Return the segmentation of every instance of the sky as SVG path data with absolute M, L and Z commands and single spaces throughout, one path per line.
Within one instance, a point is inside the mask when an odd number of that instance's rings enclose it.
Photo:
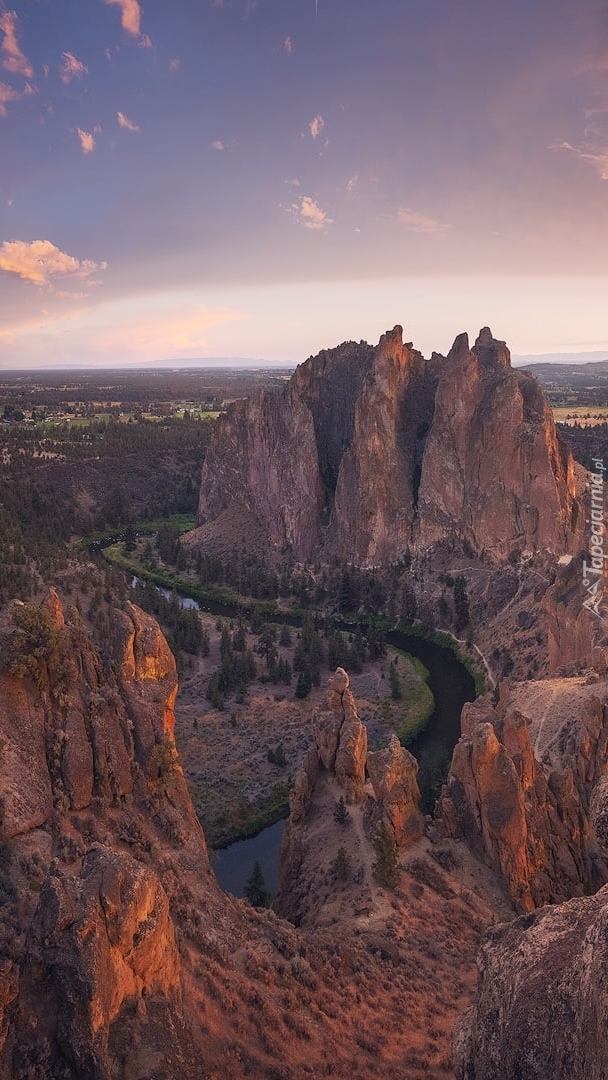
M 293 364 L 348 339 L 374 342 L 397 322 L 422 353 L 447 352 L 457 334 L 486 325 L 518 355 L 608 351 L 608 7 L 596 0 L 170 0 L 0 0 L 0 369 L 151 364 L 219 358 Z

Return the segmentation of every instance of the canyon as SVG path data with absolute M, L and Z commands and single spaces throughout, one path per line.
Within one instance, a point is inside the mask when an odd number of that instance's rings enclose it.
M 197 698 L 205 681 L 186 670 L 189 697 L 179 704 L 176 662 L 157 621 L 129 600 L 116 605 L 106 587 L 103 648 L 81 610 L 80 568 L 57 572 L 42 602 L 11 601 L 0 613 L 0 1078 L 8 1080 L 200 1080 L 297 1080 L 326 1076 L 368 1080 L 601 1078 L 605 1072 L 603 934 L 608 884 L 608 639 L 603 618 L 583 607 L 590 477 L 566 449 L 536 380 L 510 365 L 509 349 L 484 327 L 473 346 L 460 334 L 447 356 L 423 357 L 396 326 L 375 347 L 350 341 L 310 358 L 274 390 L 262 388 L 228 406 L 214 424 L 203 466 L 196 526 L 180 540 L 185 555 L 237 551 L 308 572 L 321 597 L 323 568 L 375 574 L 385 593 L 377 605 L 391 626 L 413 602 L 424 631 L 440 626 L 461 578 L 468 612 L 455 645 L 486 671 L 486 692 L 462 708 L 460 737 L 432 814 L 421 814 L 417 762 L 394 734 L 373 748 L 348 671 L 339 666 L 308 703 L 288 691 L 256 697 L 254 708 L 214 715 L 216 741 L 236 727 L 260 724 L 273 746 L 285 735 L 293 765 L 275 909 L 256 908 L 221 891 L 176 747 L 176 723 L 190 754 L 198 752 L 193 732 L 206 713 Z M 382 874 L 379 835 L 395 864 Z

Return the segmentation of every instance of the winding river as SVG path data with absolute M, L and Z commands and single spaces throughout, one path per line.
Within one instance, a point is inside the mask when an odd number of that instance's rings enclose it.
M 435 708 L 426 728 L 408 747 L 419 762 L 418 780 L 421 792 L 421 807 L 424 813 L 431 813 L 440 787 L 447 774 L 454 747 L 460 736 L 460 715 L 463 704 L 475 698 L 474 679 L 451 649 L 424 638 L 392 629 L 386 634 L 388 644 L 419 658 L 429 672 L 428 684 L 434 696 Z M 276 892 L 278 864 L 283 822 L 277 822 L 254 837 L 236 842 L 215 852 L 214 871 L 221 887 L 237 896 L 243 896 L 243 889 L 256 861 L 260 862 L 267 890 L 271 893 Z M 201 604 L 191 598 L 179 596 L 180 605 L 228 617 L 235 613 L 231 607 L 211 601 Z M 276 612 L 272 614 L 272 622 L 286 622 L 293 627 L 302 624 L 296 616 Z M 354 625 L 337 620 L 339 629 L 352 630 Z M 163 589 L 158 589 L 169 599 L 171 593 Z
M 447 774 L 453 749 L 460 736 L 460 715 L 463 704 L 475 699 L 475 687 L 473 678 L 451 649 L 438 645 L 431 641 L 398 631 L 388 631 L 387 643 L 420 659 L 429 672 L 428 684 L 434 695 L 435 709 L 425 729 L 408 747 L 420 763 L 418 778 L 421 791 L 421 807 L 424 813 L 431 813 L 440 786 Z M 267 890 L 271 893 L 276 892 L 278 861 L 284 822 L 279 822 L 264 830 L 253 838 L 237 842 L 217 852 L 213 867 L 220 886 L 234 895 L 241 897 L 256 860 L 260 862 Z

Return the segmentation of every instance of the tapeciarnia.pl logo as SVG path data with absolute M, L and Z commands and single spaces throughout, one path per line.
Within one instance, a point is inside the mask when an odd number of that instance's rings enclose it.
M 600 606 L 603 598 L 605 566 L 608 554 L 605 550 L 606 530 L 604 520 L 604 479 L 605 467 L 601 458 L 592 458 L 594 469 L 591 474 L 591 501 L 590 518 L 586 520 L 590 527 L 591 535 L 589 548 L 591 560 L 589 564 L 583 560 L 583 583 L 588 594 L 582 606 L 600 618 L 603 618 Z

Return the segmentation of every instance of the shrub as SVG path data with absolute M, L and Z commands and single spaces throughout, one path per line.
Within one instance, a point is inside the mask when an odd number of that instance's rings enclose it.
M 378 826 L 373 841 L 373 845 L 376 856 L 376 862 L 373 868 L 374 877 L 380 884 L 395 888 L 398 880 L 398 862 L 397 847 L 393 835 L 385 822 L 381 821 Z
M 343 881 L 347 881 L 350 877 L 352 866 L 350 857 L 344 847 L 340 847 L 332 864 L 331 870 L 336 879 Z

